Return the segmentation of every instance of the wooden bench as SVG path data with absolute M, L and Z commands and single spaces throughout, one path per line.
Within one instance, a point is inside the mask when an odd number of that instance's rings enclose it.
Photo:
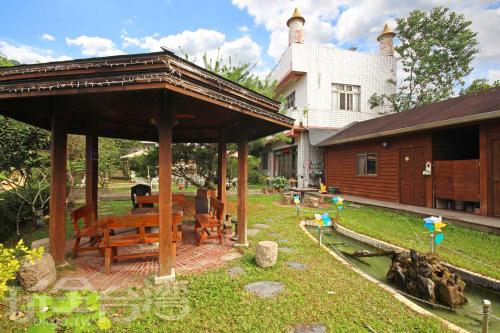
M 129 214 L 131 215 L 109 216 L 103 218 L 98 221 L 98 227 L 102 232 L 102 237 L 98 247 L 104 249 L 105 263 L 105 273 L 108 274 L 111 272 L 111 263 L 116 260 L 158 256 L 158 252 L 145 252 L 131 253 L 119 255 L 117 249 L 120 247 L 135 246 L 133 245 L 159 243 L 159 232 L 146 233 L 146 228 L 151 227 L 159 227 L 159 214 Z M 182 215 L 173 213 L 172 220 L 173 230 L 177 230 L 177 226 L 181 221 Z M 129 229 L 134 227 L 138 232 L 136 233 L 130 232 L 118 234 L 118 229 Z M 174 244 L 178 241 L 178 233 L 173 231 L 172 236 Z
M 198 228 L 201 228 L 201 233 L 199 238 L 198 247 L 202 244 L 205 239 L 210 238 L 218 238 L 221 245 L 222 243 L 222 233 L 223 221 L 224 203 L 214 198 L 210 198 L 210 209 L 208 214 L 195 214 L 195 225 L 194 232 L 196 233 Z M 216 235 L 211 235 L 209 229 L 213 231 L 214 227 L 218 230 Z
M 102 232 L 99 231 L 97 227 L 96 218 L 93 203 L 79 208 L 73 211 L 71 214 L 72 223 L 74 228 L 74 233 L 75 241 L 72 252 L 73 257 L 76 258 L 79 251 L 94 251 L 99 250 L 98 243 L 99 238 L 102 237 Z M 86 246 L 82 246 L 81 241 L 81 237 L 88 237 L 88 243 L 82 245 L 88 245 Z

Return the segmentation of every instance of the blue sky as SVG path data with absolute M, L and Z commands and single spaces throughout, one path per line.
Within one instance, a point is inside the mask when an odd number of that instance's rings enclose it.
M 27 0 L 23 1 L 3 1 L 0 13 L 0 52 L 10 58 L 27 63 L 117 54 L 156 51 L 163 45 L 175 50 L 181 50 L 199 60 L 205 51 L 214 58 L 219 51 L 226 60 L 229 56 L 235 61 L 256 63 L 255 72 L 264 73 L 274 66 L 287 45 L 287 28 L 285 22 L 297 5 L 306 19 L 305 42 L 327 44 L 333 47 L 344 47 L 357 46 L 361 51 L 376 52 L 377 48 L 376 37 L 386 22 L 394 26 L 394 18 L 407 15 L 411 9 L 427 10 L 439 4 L 443 4 L 463 14 L 473 22 L 473 29 L 478 32 L 481 52 L 474 63 L 475 70 L 468 80 L 478 77 L 500 80 L 500 44 L 497 39 L 500 34 L 500 1 L 467 0 L 457 1 L 416 0 L 412 1 L 394 0 L 381 1 L 367 0 L 303 0 L 299 1 L 245 0 L 180 1 L 172 0 L 159 0 L 127 1 L 111 0 L 91 1 L 62 0 L 44 1 Z

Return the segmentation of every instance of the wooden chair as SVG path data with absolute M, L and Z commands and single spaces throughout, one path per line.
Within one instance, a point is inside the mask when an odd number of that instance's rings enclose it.
M 96 222 L 96 218 L 93 203 L 79 208 L 72 212 L 71 216 L 74 229 L 74 233 L 75 241 L 72 253 L 73 257 L 76 258 L 79 251 L 92 251 L 99 250 L 98 243 L 97 245 L 98 240 L 103 234 L 98 230 Z M 80 242 L 82 237 L 88 237 L 89 239 L 88 243 L 84 244 L 85 246 L 81 246 Z
M 139 195 L 135 197 L 135 202 L 137 206 L 137 208 L 152 207 L 152 205 L 156 205 L 156 207 L 159 203 L 159 196 L 157 195 Z M 176 205 L 184 210 L 185 200 L 185 196 L 182 194 L 172 194 L 172 205 Z
M 195 225 L 194 232 L 196 233 L 198 228 L 201 228 L 201 232 L 198 244 L 199 247 L 205 239 L 210 238 L 218 238 L 221 245 L 222 243 L 222 229 L 224 220 L 223 219 L 224 203 L 214 198 L 210 198 L 210 209 L 208 214 L 195 214 Z M 213 231 L 214 227 L 218 230 L 216 235 L 211 235 L 209 229 Z
M 117 248 L 142 244 L 159 243 L 159 232 L 154 232 L 150 233 L 146 232 L 147 228 L 159 226 L 159 214 L 131 214 L 120 216 L 108 216 L 99 220 L 97 224 L 99 229 L 102 230 L 103 235 L 99 243 L 99 247 L 105 251 L 105 273 L 108 274 L 111 272 L 111 266 L 112 262 L 122 259 L 130 259 L 155 256 L 158 256 L 158 251 L 152 252 L 141 252 L 118 255 Z M 172 222 L 173 230 L 176 230 L 176 226 L 181 222 L 182 215 L 178 214 L 172 214 Z M 115 234 L 115 230 L 135 228 L 139 231 L 136 233 L 125 233 Z M 175 243 L 179 240 L 177 232 L 172 232 L 172 240 L 175 250 Z

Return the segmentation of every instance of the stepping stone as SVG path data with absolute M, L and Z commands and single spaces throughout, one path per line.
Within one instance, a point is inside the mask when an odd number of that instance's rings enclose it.
M 269 234 L 268 235 L 272 237 L 280 237 L 280 234 L 276 232 L 269 232 Z
M 259 229 L 265 229 L 270 228 L 270 226 L 266 224 L 258 223 L 259 224 L 254 224 L 253 227 Z
M 291 243 L 289 240 L 285 239 L 278 239 L 277 242 L 281 244 L 287 244 Z
M 233 267 L 229 269 L 228 272 L 231 277 L 237 277 L 245 272 L 245 269 L 241 267 Z
M 262 298 L 269 298 L 275 296 L 279 294 L 283 291 L 283 285 L 277 282 L 269 281 L 259 281 L 245 285 L 245 290 L 258 296 Z
M 294 252 L 295 250 L 291 248 L 283 246 L 284 247 L 279 247 L 279 251 L 289 253 Z
M 254 236 L 259 232 L 262 230 L 258 229 L 247 229 L 247 236 L 251 236 L 250 237 Z
M 326 327 L 322 325 L 302 325 L 297 327 L 292 331 L 295 333 L 325 333 L 326 331 Z
M 243 256 L 241 253 L 237 252 L 233 252 L 225 254 L 220 258 L 225 261 L 230 261 L 239 258 Z
M 286 265 L 292 268 L 299 270 L 303 270 L 307 268 L 307 266 L 301 263 L 290 261 L 291 262 L 286 262 Z

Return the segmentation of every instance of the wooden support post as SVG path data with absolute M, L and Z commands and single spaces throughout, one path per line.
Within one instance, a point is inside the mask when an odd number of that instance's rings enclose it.
M 57 111 L 52 112 L 51 129 L 51 163 L 50 196 L 50 211 L 49 238 L 50 252 L 56 264 L 61 265 L 65 263 L 65 235 L 66 237 L 65 220 L 66 192 L 66 173 L 67 169 L 66 165 L 67 153 L 67 134 L 65 121 Z
M 225 133 L 224 131 L 221 131 L 219 135 L 218 154 L 218 182 L 217 197 L 224 205 L 223 217 L 225 218 L 226 206 L 226 182 L 227 172 L 226 174 L 227 166 L 227 149 Z
M 487 124 L 480 125 L 479 138 L 479 159 L 480 163 L 479 172 L 479 179 L 480 201 L 480 215 L 487 216 L 490 210 L 489 203 L 489 184 L 488 180 L 489 170 L 489 159 L 488 138 L 487 133 L 488 131 Z
M 92 204 L 94 209 L 95 217 L 97 220 L 98 216 L 98 137 L 93 135 L 86 135 L 86 155 L 85 184 L 85 199 L 86 205 Z
M 247 192 L 248 170 L 248 143 L 246 123 L 243 117 L 240 121 L 240 136 L 238 142 L 238 198 L 237 217 L 238 221 L 237 228 L 238 239 L 237 242 L 239 246 L 247 246 Z
M 173 108 L 172 97 L 165 91 L 164 93 L 162 106 L 159 111 L 157 120 L 159 135 L 159 231 L 160 235 L 159 240 L 159 270 L 158 275 L 155 279 L 156 284 L 175 279 L 175 254 L 173 241 L 172 204 L 172 135 L 175 117 Z

